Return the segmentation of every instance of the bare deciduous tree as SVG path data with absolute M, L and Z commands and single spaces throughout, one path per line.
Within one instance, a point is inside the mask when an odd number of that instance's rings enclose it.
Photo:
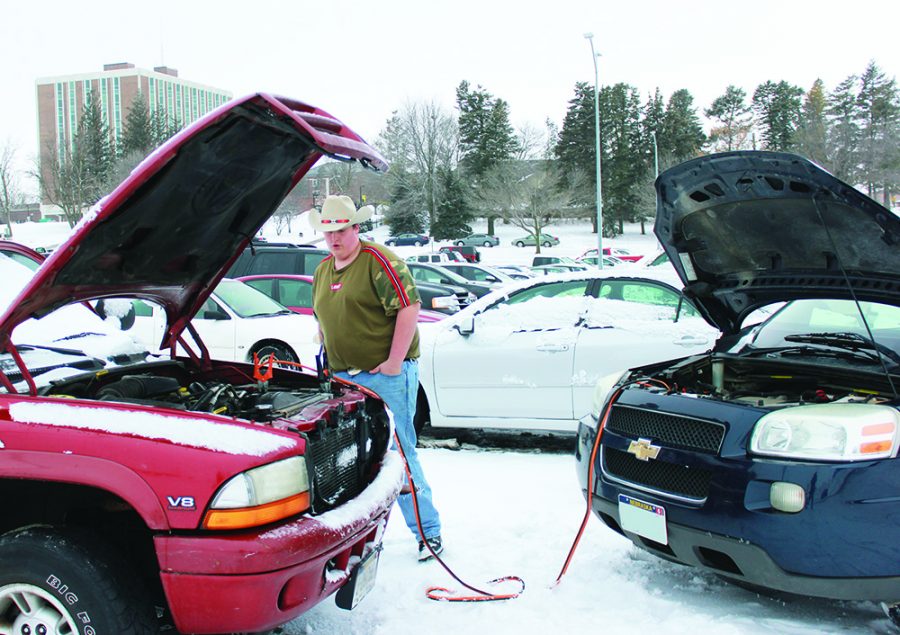
M 393 179 L 401 179 L 404 189 L 410 193 L 414 193 L 428 215 L 429 225 L 434 223 L 437 206 L 440 201 L 440 170 L 452 169 L 457 162 L 458 128 L 455 118 L 435 102 L 409 102 L 400 110 L 394 113 L 380 139 L 380 145 L 392 164 L 392 169 L 388 174 Z
M 509 161 L 494 167 L 487 174 L 477 195 L 481 206 L 486 210 L 496 213 L 535 239 L 535 253 L 541 253 L 541 242 L 539 238 L 544 229 L 560 218 L 570 215 L 584 177 L 576 172 L 562 174 L 556 162 L 543 160 L 533 161 Z
M 15 154 L 15 147 L 8 140 L 0 149 L 0 214 L 0 218 L 7 226 L 6 235 L 11 238 L 13 234 L 11 218 L 11 208 L 19 202 L 20 196 L 17 178 L 14 169 L 13 161 Z
M 80 152 L 76 143 L 74 151 L 66 145 L 61 158 L 51 145 L 44 158 L 49 162 L 43 171 L 39 165 L 34 174 L 38 180 L 45 199 L 61 209 L 70 227 L 74 227 L 81 218 L 83 209 L 92 189 L 92 184 L 87 168 L 84 153 Z

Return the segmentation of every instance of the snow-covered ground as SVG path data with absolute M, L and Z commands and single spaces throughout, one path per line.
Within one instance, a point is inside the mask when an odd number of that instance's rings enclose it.
M 468 583 L 483 589 L 489 580 L 512 574 L 524 579 L 527 586 L 521 598 L 499 603 L 442 603 L 425 598 L 425 589 L 436 585 L 464 591 L 434 562 L 419 564 L 416 559 L 416 545 L 396 508 L 387 530 L 376 585 L 368 597 L 351 613 L 338 609 L 330 598 L 286 627 L 285 632 L 294 635 L 345 633 L 368 635 L 491 633 L 529 634 L 602 632 L 611 635 L 646 632 L 656 635 L 714 632 L 718 635 L 769 633 L 808 635 L 823 633 L 896 633 L 875 604 L 760 596 L 721 581 L 715 576 L 662 561 L 638 549 L 592 516 L 568 573 L 557 587 L 554 583 L 583 516 L 585 503 L 580 494 L 571 455 L 517 451 L 496 451 L 464 446 L 461 450 L 427 447 L 419 451 L 442 516 L 446 563 Z M 561 239 L 560 245 L 541 252 L 574 257 L 597 245 L 588 223 L 561 223 L 545 230 Z M 497 223 L 501 247 L 481 249 L 484 263 L 530 263 L 535 249 L 512 247 L 510 241 L 524 233 L 516 228 Z M 70 232 L 65 223 L 15 224 L 13 239 L 35 247 L 58 245 Z M 626 226 L 625 235 L 603 243 L 650 255 L 658 250 L 653 233 L 641 234 L 638 226 Z M 272 240 L 310 241 L 312 232 L 302 220 L 292 236 L 278 236 L 270 225 L 262 233 Z M 400 255 L 436 250 L 438 246 L 395 248 Z M 386 227 L 373 231 L 376 240 L 387 238 Z M 484 223 L 474 224 L 473 231 L 485 231 Z
M 520 598 L 503 602 L 471 603 L 436 602 L 425 597 L 426 588 L 437 585 L 465 592 L 436 562 L 417 563 L 415 542 L 395 507 L 386 534 L 375 588 L 352 612 L 342 611 L 329 599 L 289 624 L 284 632 L 296 635 L 323 635 L 332 633 L 410 635 L 601 633 L 612 635 L 639 633 L 665 634 L 710 633 L 721 635 L 772 633 L 793 635 L 895 633 L 877 605 L 798 598 L 774 599 L 746 591 L 702 572 L 669 563 L 640 550 L 592 516 L 566 576 L 558 586 L 553 586 L 586 508 L 577 483 L 573 457 L 562 454 L 481 450 L 464 446 L 461 451 L 428 447 L 418 450 L 442 517 L 445 561 L 466 583 L 482 589 L 488 580 L 516 574 L 527 584 Z

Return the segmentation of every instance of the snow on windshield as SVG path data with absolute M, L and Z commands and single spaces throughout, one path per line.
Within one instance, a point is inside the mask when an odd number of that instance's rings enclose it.
M 141 354 L 147 349 L 132 337 L 119 329 L 119 319 L 113 315 L 105 321 L 82 304 L 72 304 L 57 310 L 39 320 L 30 319 L 15 327 L 12 339 L 15 344 L 30 344 L 75 349 L 101 359 L 108 359 L 116 355 Z M 5 312 L 34 274 L 28 268 L 0 254 L 0 276 L 5 281 L 0 287 L 0 313 Z
M 246 427 L 221 422 L 205 421 L 194 418 L 161 415 L 158 411 L 141 412 L 103 407 L 74 406 L 70 404 L 19 402 L 10 405 L 9 412 L 13 421 L 43 425 L 93 430 L 156 440 L 165 440 L 177 445 L 208 449 L 229 454 L 259 456 L 294 446 L 296 442 L 291 439 L 260 428 Z

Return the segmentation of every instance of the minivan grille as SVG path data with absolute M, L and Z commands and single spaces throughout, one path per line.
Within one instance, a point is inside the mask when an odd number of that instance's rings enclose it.
M 605 474 L 619 480 L 661 493 L 674 495 L 696 500 L 704 500 L 708 494 L 711 472 L 705 469 L 680 465 L 659 460 L 643 461 L 626 452 L 607 447 L 603 447 L 603 469 Z
M 606 429 L 621 435 L 636 438 L 647 438 L 660 445 L 714 454 L 719 451 L 725 432 L 724 425 L 713 422 L 614 404 Z

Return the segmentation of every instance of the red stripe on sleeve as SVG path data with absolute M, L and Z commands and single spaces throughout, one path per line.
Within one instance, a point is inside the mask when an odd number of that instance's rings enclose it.
M 374 248 L 369 247 L 365 247 L 361 250 L 374 256 L 387 274 L 392 285 L 400 298 L 401 304 L 404 308 L 410 306 L 411 302 L 398 274 L 389 261 L 381 252 Z

